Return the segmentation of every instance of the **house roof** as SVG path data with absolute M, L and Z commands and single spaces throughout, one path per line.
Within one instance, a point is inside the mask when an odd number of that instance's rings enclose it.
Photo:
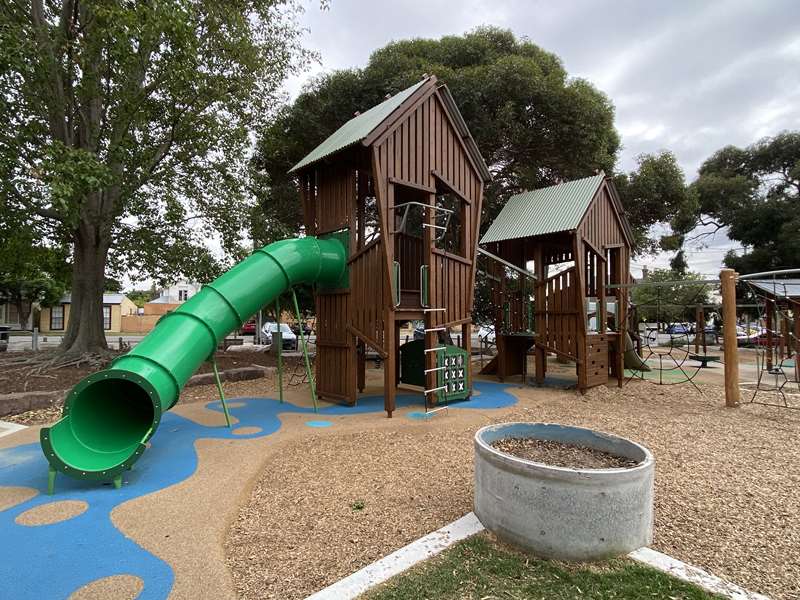
M 316 162 L 328 156 L 363 140 L 408 98 L 429 80 L 426 78 L 393 96 L 363 113 L 350 119 L 288 171 L 291 173 Z
M 126 297 L 124 294 L 112 293 L 103 294 L 102 303 L 112 305 L 121 304 Z M 67 292 L 60 300 L 60 304 L 71 304 L 71 294 Z
M 800 298 L 800 279 L 767 279 L 763 280 L 744 280 L 760 290 L 776 298 Z
M 605 178 L 603 172 L 593 176 L 518 194 L 511 197 L 482 238 L 480 244 L 541 235 L 577 229 L 587 209 Z

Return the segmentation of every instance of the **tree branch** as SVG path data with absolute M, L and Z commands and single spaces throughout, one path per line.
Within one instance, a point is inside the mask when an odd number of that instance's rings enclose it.
M 64 95 L 63 78 L 57 57 L 49 36 L 49 26 L 45 20 L 43 4 L 42 0 L 31 0 L 31 17 L 39 51 L 42 55 L 46 64 L 53 96 L 44 100 L 48 108 L 51 133 L 53 137 L 66 145 L 70 145 L 71 140 L 66 124 L 64 108 L 66 104 Z

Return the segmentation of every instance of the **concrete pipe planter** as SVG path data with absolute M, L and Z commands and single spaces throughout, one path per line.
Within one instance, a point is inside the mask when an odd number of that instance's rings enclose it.
M 506 423 L 482 428 L 475 434 L 475 485 L 474 512 L 485 527 L 503 540 L 528 550 L 541 557 L 573 561 L 597 560 L 627 553 L 650 543 L 652 539 L 653 508 L 654 458 L 648 449 L 627 439 L 583 428 L 541 423 Z M 498 451 L 491 446 L 492 442 L 506 438 L 531 438 L 585 446 L 637 461 L 633 468 L 584 469 L 556 467 L 523 459 Z

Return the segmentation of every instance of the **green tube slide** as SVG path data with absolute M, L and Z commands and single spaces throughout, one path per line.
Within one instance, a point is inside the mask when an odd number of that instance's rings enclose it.
M 144 453 L 146 441 L 156 432 L 163 412 L 174 406 L 184 385 L 200 365 L 213 355 L 219 342 L 263 307 L 294 285 L 317 283 L 326 286 L 338 286 L 346 274 L 346 249 L 337 236 L 324 239 L 312 237 L 279 241 L 262 248 L 208 285 L 174 311 L 161 318 L 154 329 L 128 353 L 116 359 L 109 368 L 86 377 L 72 389 L 66 399 L 62 418 L 52 427 L 42 429 L 40 435 L 41 446 L 52 468 L 79 479 L 114 480 Z
M 626 330 L 624 362 L 624 368 L 637 371 L 648 372 L 652 370 L 637 352 L 630 334 Z

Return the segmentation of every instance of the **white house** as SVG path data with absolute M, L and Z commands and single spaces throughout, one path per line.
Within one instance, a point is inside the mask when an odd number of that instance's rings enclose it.
M 151 301 L 152 303 L 175 304 L 179 304 L 184 302 L 201 290 L 201 284 L 194 282 L 190 282 L 182 280 L 159 290 L 159 297 Z

